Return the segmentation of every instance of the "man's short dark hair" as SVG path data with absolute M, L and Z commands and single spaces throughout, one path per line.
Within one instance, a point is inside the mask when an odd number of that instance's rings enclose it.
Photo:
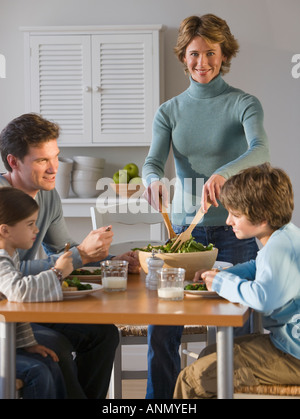
M 0 149 L 3 162 L 7 170 L 11 172 L 12 170 L 7 161 L 7 157 L 10 153 L 22 161 L 27 154 L 30 146 L 37 147 L 42 143 L 58 138 L 60 130 L 58 125 L 45 119 L 39 115 L 34 113 L 27 114 L 24 114 L 11 121 L 2 131 L 0 135 Z

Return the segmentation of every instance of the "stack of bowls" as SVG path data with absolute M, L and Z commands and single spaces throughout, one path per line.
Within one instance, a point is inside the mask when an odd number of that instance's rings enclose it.
M 97 181 L 103 177 L 104 166 L 105 164 L 105 159 L 96 157 L 82 156 L 77 156 L 73 157 L 74 161 L 71 184 L 73 190 L 75 194 L 81 198 L 91 198 L 96 196 L 100 192 L 96 190 Z
M 71 174 L 73 167 L 73 160 L 68 158 L 59 157 L 59 163 L 58 170 L 56 176 L 55 186 L 61 198 L 67 198 L 69 195 L 71 180 Z

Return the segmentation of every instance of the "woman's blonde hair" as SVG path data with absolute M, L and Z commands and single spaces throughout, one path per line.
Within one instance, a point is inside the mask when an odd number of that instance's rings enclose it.
M 291 221 L 294 208 L 294 197 L 292 185 L 289 176 L 281 169 L 272 167 L 268 162 L 264 164 L 246 169 L 228 179 L 221 189 L 220 200 L 226 209 L 239 214 L 245 215 L 250 222 L 255 225 L 260 223 L 266 221 L 273 230 L 277 230 Z
M 186 52 L 186 49 L 195 37 L 200 36 L 209 44 L 219 43 L 220 45 L 222 53 L 226 58 L 226 62 L 223 62 L 220 71 L 222 75 L 226 74 L 229 70 L 231 65 L 231 59 L 238 53 L 239 47 L 238 42 L 231 33 L 230 29 L 225 20 L 222 19 L 212 14 L 206 14 L 202 16 L 192 16 L 183 20 L 180 26 L 176 45 L 174 51 L 178 58 L 185 66 L 186 73 L 188 73 L 184 60 Z

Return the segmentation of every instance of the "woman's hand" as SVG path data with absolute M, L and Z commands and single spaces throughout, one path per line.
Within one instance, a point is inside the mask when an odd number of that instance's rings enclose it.
M 204 212 L 207 212 L 207 203 L 209 203 L 216 207 L 218 207 L 218 203 L 217 201 L 220 197 L 220 192 L 222 187 L 226 181 L 226 180 L 223 176 L 219 175 L 212 175 L 204 185 L 202 191 L 201 205 Z
M 162 198 L 162 203 L 165 208 L 168 208 L 168 192 L 166 187 L 165 184 L 160 181 L 153 181 L 148 187 L 143 194 L 143 196 L 154 209 L 161 212 L 162 209 L 160 205 L 159 201 L 160 195 Z
M 53 360 L 54 362 L 58 362 L 59 360 L 59 359 L 55 352 L 49 348 L 46 347 L 42 345 L 37 344 L 35 345 L 31 345 L 33 346 L 23 348 L 26 352 L 31 353 L 35 353 L 39 354 L 43 357 L 45 358 L 49 355 Z

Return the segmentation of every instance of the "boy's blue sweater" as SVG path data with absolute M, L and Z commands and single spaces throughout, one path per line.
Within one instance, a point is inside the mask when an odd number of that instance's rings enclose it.
M 215 276 L 213 283 L 213 290 L 223 297 L 234 303 L 240 303 L 263 313 L 263 327 L 270 331 L 272 341 L 277 348 L 295 357 L 300 360 L 300 229 L 290 222 L 289 224 L 274 232 L 263 249 L 259 251 L 256 261 L 240 264 L 219 273 Z

